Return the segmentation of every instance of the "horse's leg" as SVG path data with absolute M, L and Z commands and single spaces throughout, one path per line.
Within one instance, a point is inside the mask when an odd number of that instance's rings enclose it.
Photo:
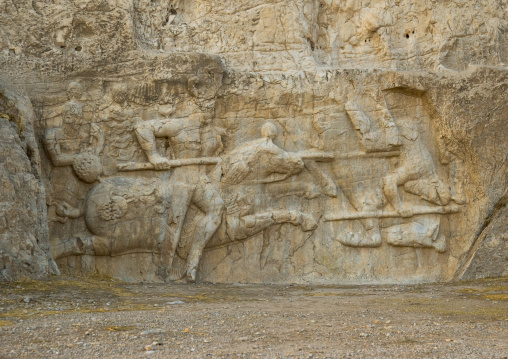
M 191 199 L 193 195 L 194 189 L 186 185 L 180 185 L 173 184 L 173 197 L 171 201 L 171 204 L 173 220 L 176 224 L 176 228 L 173 232 L 168 228 L 160 233 L 164 237 L 160 239 L 161 245 L 159 264 L 159 275 L 163 277 L 164 280 L 175 280 L 180 279 L 181 275 L 172 271 L 173 260 L 180 237 L 187 212 Z M 167 221 L 167 218 L 161 219 Z M 162 226 L 166 226 L 165 222 Z
M 359 220 L 363 226 L 363 229 L 358 227 L 358 231 L 348 231 L 337 236 L 337 240 L 344 245 L 354 247 L 368 247 L 373 248 L 381 246 L 382 240 L 380 231 L 379 218 L 363 218 Z M 381 189 L 374 186 L 366 189 L 363 183 L 358 183 L 348 192 L 348 198 L 352 206 L 355 209 L 359 211 L 372 212 L 379 212 L 382 208 L 382 194 Z
M 309 215 L 298 211 L 286 210 L 275 210 L 271 211 L 254 214 L 241 217 L 239 220 L 235 220 L 228 223 L 228 233 L 232 238 L 234 240 L 239 240 L 247 238 L 254 235 L 275 224 L 289 223 L 301 227 L 303 231 L 310 231 L 317 228 L 317 222 Z
M 80 237 L 75 237 L 60 242 L 60 243 L 51 246 L 51 250 L 54 260 L 56 260 L 70 256 L 77 255 L 84 255 L 84 243 Z
M 106 256 L 112 254 L 111 249 L 111 244 L 109 239 L 98 236 L 92 235 L 90 236 L 76 237 L 68 239 L 59 243 L 56 245 L 51 246 L 52 255 L 55 260 L 69 256 L 80 255 Z
M 313 176 L 321 187 L 324 194 L 330 197 L 336 198 L 338 194 L 337 193 L 337 187 L 333 180 L 325 173 L 318 167 L 314 161 L 304 161 L 305 166 Z
M 205 246 L 220 225 L 222 220 L 222 214 L 224 210 L 224 203 L 216 186 L 209 184 L 204 184 L 197 188 L 192 201 L 197 207 L 205 213 L 205 216 L 197 223 L 187 261 L 187 267 L 186 271 L 188 280 L 195 281 L 197 268 Z
M 297 226 L 300 225 L 303 231 L 309 231 L 313 230 L 317 228 L 317 223 L 311 215 L 299 211 L 287 210 L 275 210 L 271 212 L 274 220 L 274 224 L 289 223 Z
M 238 218 L 239 217 L 227 216 L 227 232 L 232 240 L 242 240 L 252 236 L 256 234 L 269 227 L 275 223 L 272 212 L 264 212 L 253 215 L 249 215 Z

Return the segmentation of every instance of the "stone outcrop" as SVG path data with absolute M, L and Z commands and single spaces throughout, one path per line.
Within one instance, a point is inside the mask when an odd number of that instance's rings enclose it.
M 488 220 L 487 225 L 480 235 L 475 245 L 471 250 L 469 256 L 456 274 L 455 278 L 475 279 L 482 278 L 508 276 L 508 205 L 508 191 L 501 198 L 496 206 L 494 212 Z
M 369 1 L 302 0 L 294 1 L 111 0 L 23 1 L 3 3 L 0 63 L 11 86 L 26 91 L 38 116 L 33 129 L 41 153 L 42 179 L 47 192 L 47 209 L 52 253 L 63 273 L 107 275 L 131 281 L 203 280 L 221 282 L 403 283 L 451 280 L 462 276 L 503 274 L 507 263 L 498 255 L 490 268 L 485 259 L 495 252 L 503 253 L 505 220 L 498 204 L 507 188 L 508 56 L 506 5 L 501 2 Z
M 15 280 L 23 277 L 42 278 L 52 273 L 57 274 L 58 270 L 49 252 L 49 238 L 48 223 L 46 213 L 46 199 L 44 187 L 41 181 L 40 160 L 39 152 L 35 139 L 33 129 L 34 114 L 30 102 L 27 98 L 15 94 L 0 85 L 0 179 L 1 183 L 0 216 L 0 280 Z

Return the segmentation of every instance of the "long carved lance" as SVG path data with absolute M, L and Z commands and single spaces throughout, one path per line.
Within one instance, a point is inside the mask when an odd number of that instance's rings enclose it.
M 369 152 L 356 151 L 352 152 L 346 153 L 341 153 L 335 156 L 336 159 L 342 159 L 363 158 L 361 157 L 368 158 L 377 158 L 392 157 L 396 157 L 400 155 L 399 151 L 374 152 Z
M 320 161 L 328 161 L 332 160 L 336 157 L 335 156 L 333 152 L 325 152 L 319 151 L 310 150 L 306 151 L 302 151 L 294 153 L 302 159 L 311 159 L 319 162 Z
M 179 159 L 173 160 L 169 160 L 169 165 L 168 169 L 176 167 L 186 166 L 193 165 L 209 165 L 216 164 L 222 161 L 220 157 L 198 157 L 200 158 Z M 117 164 L 117 170 L 123 172 L 132 171 L 153 170 L 154 168 L 153 164 L 146 162 L 131 162 L 127 163 L 123 163 Z M 311 159 L 324 161 L 333 159 L 334 157 L 333 153 L 328 152 L 310 151 L 302 151 L 297 154 L 303 159 Z
M 173 160 L 169 160 L 169 168 L 164 170 L 169 170 L 170 168 L 177 167 L 193 165 L 205 165 L 216 164 L 222 161 L 219 157 L 200 157 L 198 158 L 181 159 Z M 133 171 L 150 170 L 154 170 L 154 165 L 148 162 L 144 163 L 138 162 L 132 162 L 119 164 L 117 166 L 118 171 Z
M 343 153 L 325 152 L 309 150 L 310 151 L 303 151 L 295 153 L 303 159 L 312 159 L 319 162 L 322 161 L 329 161 L 335 159 L 341 159 L 366 158 L 375 158 L 392 157 L 396 157 L 400 155 L 399 151 L 373 152 L 368 152 L 356 151 L 347 153 Z
M 329 161 L 335 159 L 348 159 L 365 157 L 366 158 L 396 157 L 400 155 L 399 151 L 372 152 L 367 152 L 357 151 L 346 153 L 323 152 L 321 151 L 308 150 L 308 151 L 295 152 L 299 157 L 303 159 L 312 159 L 319 162 L 322 161 Z
M 391 157 L 400 155 L 398 151 L 386 152 L 376 152 L 372 153 L 356 152 L 341 154 L 337 155 L 332 152 L 311 151 L 302 151 L 296 153 L 303 159 L 311 159 L 317 161 L 329 161 L 335 159 L 343 159 L 359 157 Z M 198 158 L 181 159 L 173 160 L 169 160 L 169 168 L 192 165 L 208 165 L 220 163 L 221 161 L 220 157 L 202 157 Z M 137 162 L 132 162 L 128 163 L 122 163 L 117 165 L 118 171 L 125 172 L 131 171 L 154 170 L 154 165 L 148 162 L 143 163 Z
M 351 220 L 369 218 L 395 218 L 402 217 L 402 215 L 395 211 L 381 211 L 379 212 L 367 212 L 347 213 L 329 214 L 324 216 L 324 221 L 336 221 Z M 456 205 L 448 205 L 450 206 L 438 207 L 431 207 L 421 206 L 417 207 L 413 210 L 412 215 L 435 214 L 447 214 L 456 213 L 460 212 L 460 206 Z

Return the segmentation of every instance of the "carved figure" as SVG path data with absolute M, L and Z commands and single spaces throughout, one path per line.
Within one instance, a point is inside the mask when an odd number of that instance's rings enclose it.
M 185 119 L 172 118 L 161 120 L 152 120 L 139 123 L 135 126 L 136 136 L 149 161 L 156 170 L 168 170 L 171 165 L 170 160 L 160 155 L 156 149 L 155 137 L 166 137 L 169 141 L 173 156 L 177 159 L 192 159 L 217 155 L 223 148 L 219 132 L 210 125 L 210 118 L 203 114 L 199 114 Z M 212 183 L 201 166 L 187 166 L 183 168 L 174 168 L 171 181 L 177 183 L 194 184 L 186 187 L 188 193 L 179 195 L 188 197 L 187 208 L 191 203 L 205 214 L 196 225 L 196 228 L 187 260 L 186 274 L 188 279 L 195 280 L 197 267 L 204 248 L 221 223 L 224 203 L 221 197 L 216 183 Z M 179 231 L 173 241 L 165 241 L 166 245 L 161 252 L 161 262 L 166 268 L 170 268 L 179 238 Z M 179 228 L 183 225 L 186 216 L 182 216 Z
M 361 219 L 368 236 L 363 236 L 359 233 L 349 232 L 337 239 L 343 244 L 355 247 L 376 247 L 381 245 L 382 237 L 387 239 L 388 244 L 395 246 L 428 247 L 434 248 L 439 252 L 446 252 L 446 238 L 440 234 L 440 214 L 454 213 L 459 211 L 458 206 L 454 205 L 447 206 L 451 199 L 450 189 L 440 179 L 436 171 L 432 156 L 419 136 L 418 124 L 410 120 L 401 121 L 398 127 L 392 120 L 386 120 L 390 115 L 386 111 L 382 112 L 385 124 L 381 126 L 390 131 L 384 134 L 398 135 L 396 139 L 375 135 L 370 132 L 370 119 L 358 109 L 357 105 L 349 103 L 346 108 L 350 117 L 362 136 L 364 146 L 372 151 L 385 150 L 396 145 L 400 146 L 398 167 L 383 177 L 382 193 L 368 197 L 360 195 L 361 199 L 352 198 L 359 212 L 350 214 L 327 215 L 324 220 L 331 221 L 354 219 Z M 399 193 L 399 185 L 404 191 L 436 206 L 419 206 L 402 198 Z M 383 218 L 394 218 L 395 224 L 388 225 L 381 229 L 379 220 Z M 386 196 L 387 202 L 393 206 L 394 211 L 382 209 L 382 195 Z M 403 218 L 416 217 L 408 221 Z
M 413 194 L 434 205 L 445 206 L 450 202 L 451 196 L 450 189 L 438 178 L 432 156 L 419 137 L 418 125 L 411 121 L 401 121 L 400 126 L 402 143 L 400 159 L 400 166 L 383 179 L 383 191 L 387 199 L 402 217 L 410 217 L 414 216 L 414 211 L 407 203 L 403 203 L 398 192 L 398 186 L 402 186 L 406 192 Z M 411 222 L 392 227 L 386 231 L 388 243 L 395 246 L 433 247 L 439 252 L 446 252 L 446 241 L 444 235 L 439 235 L 440 217 L 435 215 L 426 215 L 422 218 L 418 218 Z
M 342 158 L 364 157 L 365 158 L 385 158 L 400 155 L 397 151 L 400 142 L 398 129 L 387 110 L 377 106 L 376 111 L 377 116 L 373 118 L 364 113 L 356 102 L 349 101 L 344 105 L 348 115 L 356 131 L 363 148 L 365 152 L 355 152 L 347 154 L 342 154 Z M 383 205 L 382 200 L 382 191 L 374 181 L 367 182 L 355 181 L 352 186 L 351 190 L 346 192 L 350 202 L 356 211 L 371 213 L 376 213 L 382 210 Z M 376 216 L 360 216 L 360 221 L 366 233 L 360 233 L 356 231 L 348 231 L 342 236 L 338 238 L 343 245 L 363 247 L 379 247 L 382 243 L 379 218 Z
M 215 154 L 223 148 L 219 137 L 202 117 L 185 120 L 179 119 L 154 120 L 141 123 L 136 126 L 136 133 L 151 162 L 151 167 L 137 168 L 131 164 L 118 166 L 122 170 L 157 169 L 168 170 L 173 163 L 180 167 L 174 167 L 171 180 L 159 179 L 150 180 L 116 177 L 104 180 L 90 191 L 83 213 L 78 209 L 63 205 L 59 214 L 74 218 L 84 214 L 86 223 L 93 236 L 77 237 L 62 243 L 53 249 L 56 258 L 79 254 L 108 255 L 142 252 L 159 253 L 159 264 L 166 279 L 179 279 L 185 274 L 189 280 L 195 280 L 197 267 L 205 246 L 222 222 L 224 227 L 219 236 L 227 237 L 226 241 L 243 240 L 275 224 L 288 223 L 300 226 L 304 232 L 314 230 L 318 225 L 311 215 L 295 210 L 272 209 L 259 213 L 251 213 L 249 190 L 239 195 L 237 185 L 278 183 L 300 172 L 304 166 L 304 160 L 329 159 L 330 155 L 322 152 L 312 151 L 291 154 L 272 143 L 277 133 L 276 126 L 269 122 L 262 127 L 262 138 L 242 145 L 225 157 L 224 162 L 219 162 L 217 158 L 198 156 Z M 168 136 L 176 159 L 167 160 L 155 151 L 155 136 Z M 187 261 L 186 270 L 184 274 L 172 266 L 175 253 Z M 199 164 L 218 163 L 209 178 Z M 192 218 L 186 219 L 191 206 L 200 212 Z M 227 212 L 224 216 L 225 197 Z
M 59 141 L 64 139 L 62 128 L 51 128 L 46 130 L 44 137 L 44 146 L 53 166 L 58 167 L 67 166 L 71 166 L 78 178 L 87 183 L 92 183 L 98 181 L 102 172 L 102 167 L 99 156 L 104 147 L 104 135 L 99 126 L 95 124 L 91 124 L 90 129 L 90 147 L 86 150 L 78 154 L 68 154 L 62 153 Z
M 216 156 L 223 148 L 219 131 L 210 124 L 210 118 L 204 114 L 199 114 L 185 119 L 174 118 L 159 120 L 152 120 L 139 123 L 135 126 L 136 136 L 150 163 L 154 164 L 154 169 L 159 170 L 166 170 L 170 168 L 170 160 L 162 156 L 157 150 L 155 141 L 155 137 L 163 137 L 168 138 L 175 158 L 196 158 L 201 157 Z
M 114 177 L 103 180 L 89 192 L 83 212 L 67 205 L 62 206 L 60 215 L 75 218 L 84 214 L 86 224 L 92 235 L 86 235 L 72 238 L 52 247 L 54 259 L 74 255 L 114 256 L 132 253 L 159 253 L 162 260 L 167 255 L 172 255 L 181 232 L 187 210 L 191 201 L 196 202 L 193 194 L 207 191 L 200 186 L 170 182 L 158 179 L 149 179 Z M 211 226 L 207 223 L 197 231 L 200 236 L 205 237 L 204 232 L 211 230 L 213 235 L 215 223 L 220 223 L 220 211 L 221 205 L 212 199 L 202 205 L 210 207 L 218 206 L 219 212 L 216 220 Z M 200 261 L 194 256 L 202 254 L 194 250 L 191 254 L 190 260 Z M 162 267 L 165 271 L 161 274 L 165 276 L 170 272 L 170 267 Z M 166 260 L 161 265 L 170 265 L 172 261 Z M 195 276 L 195 268 L 190 268 L 190 272 Z M 201 242 L 193 242 L 200 246 Z
M 114 177 L 102 181 L 89 192 L 85 206 L 84 212 L 65 204 L 60 207 L 60 215 L 75 218 L 84 214 L 87 227 L 93 235 L 73 238 L 53 248 L 53 254 L 56 259 L 71 255 L 80 255 L 87 254 L 99 256 L 107 255 L 112 256 L 139 252 L 160 253 L 159 267 L 164 271 L 160 275 L 167 279 L 179 279 L 186 274 L 189 280 L 195 280 L 196 272 L 203 249 L 209 239 L 215 232 L 222 219 L 223 201 L 208 181 L 189 184 L 156 179 L 148 180 L 134 178 Z M 188 208 L 192 204 L 206 214 L 196 226 L 188 258 L 187 271 L 183 274 L 171 272 L 172 260 L 181 234 Z
M 416 124 L 411 121 L 404 121 L 399 125 L 401 132 L 402 144 L 400 155 L 400 166 L 390 174 L 383 179 L 384 185 L 383 190 L 388 200 L 399 213 L 405 217 L 413 216 L 410 208 L 402 204 L 397 190 L 397 186 L 404 186 L 404 190 L 434 204 L 443 206 L 449 203 L 451 197 L 449 189 L 439 178 L 435 170 L 435 166 L 431 155 L 425 145 L 419 138 L 418 128 Z
M 105 96 L 106 103 L 99 113 L 99 118 L 104 124 L 108 132 L 108 140 L 106 148 L 106 152 L 120 161 L 132 160 L 138 150 L 135 140 L 132 135 L 134 119 L 137 113 L 132 107 L 131 99 L 132 95 L 125 84 L 119 83 L 113 85 L 109 92 L 109 96 Z
M 390 151 L 400 146 L 400 138 L 398 129 L 387 109 L 377 105 L 376 108 L 378 116 L 376 117 L 377 123 L 361 110 L 356 102 L 352 101 L 348 101 L 345 105 L 346 110 L 355 128 L 359 133 L 360 140 L 366 152 L 373 152 Z
M 76 152 L 82 149 L 83 142 L 79 141 L 88 136 L 89 128 L 88 124 L 91 120 L 90 116 L 91 112 L 88 106 L 83 85 L 80 81 L 72 81 L 67 85 L 66 100 L 54 107 L 49 105 L 45 110 L 48 121 L 48 127 L 56 127 L 61 128 L 62 133 L 61 140 L 66 142 L 64 146 L 68 147 L 72 151 Z
M 226 233 L 231 240 L 241 240 L 256 234 L 274 224 L 289 223 L 296 225 L 300 225 L 303 231 L 314 230 L 318 225 L 311 215 L 292 210 L 270 210 L 259 213 L 251 213 L 249 194 L 240 195 L 237 185 L 262 184 L 267 185 L 267 191 L 271 191 L 269 184 L 283 181 L 288 178 L 299 173 L 304 167 L 303 157 L 312 158 L 311 151 L 304 153 L 289 153 L 277 146 L 273 142 L 277 135 L 277 128 L 273 123 L 267 122 L 261 129 L 262 138 L 247 143 L 240 146 L 224 157 L 221 167 L 221 192 L 226 204 L 227 213 L 226 218 Z M 319 157 L 324 154 L 316 151 L 315 156 Z M 275 189 L 275 193 L 281 192 L 278 185 Z
M 277 127 L 272 123 L 268 122 L 261 129 L 262 138 L 247 143 L 235 149 L 224 158 L 223 163 L 223 169 L 222 182 L 226 185 L 251 182 L 252 183 L 268 183 L 281 181 L 301 171 L 304 166 L 303 160 L 298 155 L 289 153 L 278 147 L 273 142 L 277 135 Z

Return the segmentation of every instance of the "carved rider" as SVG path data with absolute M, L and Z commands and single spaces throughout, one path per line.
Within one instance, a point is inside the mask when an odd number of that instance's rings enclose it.
M 183 159 L 214 156 L 218 155 L 223 147 L 219 131 L 211 125 L 211 116 L 207 113 L 197 113 L 184 118 L 170 118 L 158 120 L 151 120 L 139 123 L 135 127 L 136 136 L 149 161 L 157 171 L 170 169 L 169 160 L 157 151 L 155 139 L 161 137 L 168 139 L 173 159 Z M 171 182 L 189 184 L 190 201 L 206 215 L 197 223 L 187 261 L 186 273 L 188 280 L 195 281 L 197 268 L 205 246 L 217 229 L 221 222 L 224 204 L 216 183 L 212 183 L 206 175 L 206 169 L 202 166 L 186 166 L 172 169 Z M 166 270 L 170 270 L 176 247 L 171 241 L 166 241 L 161 253 L 161 261 Z
M 301 171 L 304 167 L 304 163 L 300 156 L 286 152 L 281 148 L 275 145 L 273 141 L 277 135 L 277 127 L 272 123 L 269 122 L 264 124 L 261 130 L 262 138 L 249 142 L 233 150 L 224 160 L 222 182 L 226 185 L 236 184 L 243 182 L 267 183 L 281 181 Z
M 383 192 L 396 211 L 403 217 L 410 217 L 414 216 L 412 205 L 399 197 L 398 186 L 402 186 L 405 192 L 418 196 L 423 200 L 439 206 L 446 206 L 451 200 L 450 188 L 442 182 L 437 174 L 432 156 L 419 136 L 418 126 L 416 122 L 410 121 L 401 121 L 399 128 L 401 134 L 402 146 L 400 152 L 400 166 L 383 178 Z M 419 216 L 407 222 L 392 226 L 385 229 L 388 244 L 395 246 L 434 247 L 439 253 L 446 251 L 446 239 L 440 230 L 441 223 L 439 215 L 428 214 Z
M 173 157 L 179 159 L 188 158 L 209 157 L 218 155 L 223 148 L 219 131 L 210 125 L 211 118 L 206 114 L 200 113 L 186 118 L 171 118 L 159 120 L 151 120 L 140 123 L 135 126 L 135 130 L 137 138 L 148 159 L 154 166 L 155 170 L 164 170 L 169 169 L 170 165 L 169 159 L 163 156 L 157 151 L 155 139 L 157 137 L 167 138 L 170 144 Z
M 423 142 L 418 138 L 419 134 L 417 124 L 410 121 L 403 121 L 399 126 L 401 133 L 401 137 L 403 144 L 400 151 L 400 166 L 383 179 L 383 190 L 388 200 L 393 206 L 402 216 L 407 217 L 413 216 L 410 208 L 402 203 L 397 190 L 397 186 L 404 186 L 404 190 L 434 204 L 443 206 L 449 203 L 451 198 L 450 190 L 439 178 L 436 172 L 434 162 L 430 153 Z
M 241 196 L 237 185 L 260 184 L 273 184 L 284 180 L 301 172 L 304 167 L 304 162 L 300 154 L 287 152 L 273 143 L 277 135 L 277 128 L 272 122 L 266 122 L 261 129 L 261 138 L 246 143 L 238 147 L 225 156 L 221 165 L 221 191 L 226 204 L 227 214 L 226 218 L 227 224 L 227 234 L 231 240 L 240 240 L 256 234 L 274 224 L 287 223 L 301 226 L 303 231 L 310 231 L 316 228 L 317 224 L 310 214 L 303 213 L 295 210 L 273 209 L 253 214 L 249 212 L 250 206 L 241 205 L 237 202 L 251 202 L 247 195 Z

